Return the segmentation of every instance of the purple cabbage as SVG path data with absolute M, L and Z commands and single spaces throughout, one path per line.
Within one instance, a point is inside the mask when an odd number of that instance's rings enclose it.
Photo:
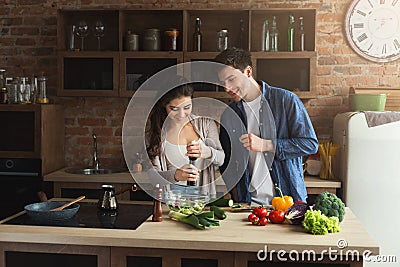
M 285 212 L 285 219 L 291 224 L 301 224 L 304 219 L 304 216 L 309 207 L 306 203 L 297 203 L 293 205 Z

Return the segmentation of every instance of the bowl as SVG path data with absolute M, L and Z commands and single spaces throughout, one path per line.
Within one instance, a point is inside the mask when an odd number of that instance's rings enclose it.
M 350 94 L 349 96 L 349 100 L 353 111 L 384 111 L 385 107 L 387 94 Z
M 194 192 L 187 192 L 183 190 L 171 190 L 165 192 L 164 197 L 164 201 L 168 206 L 170 210 L 175 211 L 186 214 L 198 213 L 202 212 L 206 204 L 210 201 L 210 197 L 206 195 L 197 194 Z
M 75 216 L 79 209 L 81 205 L 75 203 L 68 207 L 62 210 L 58 211 L 50 211 L 53 209 L 61 206 L 69 202 L 65 201 L 56 201 L 52 202 L 43 202 L 30 204 L 25 206 L 24 208 L 28 216 L 33 220 L 43 222 L 59 221 L 63 221 L 68 220 Z

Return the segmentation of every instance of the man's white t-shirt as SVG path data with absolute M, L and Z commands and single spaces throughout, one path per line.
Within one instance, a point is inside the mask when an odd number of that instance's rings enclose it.
M 271 201 L 274 195 L 274 188 L 273 184 L 268 167 L 265 160 L 263 152 L 257 152 L 249 150 L 249 159 L 250 171 L 251 179 L 249 187 L 249 191 L 251 195 L 251 200 L 252 204 L 267 204 L 265 205 L 271 204 Z M 260 136 L 259 121 L 259 111 L 261 107 L 261 95 L 254 100 L 249 102 L 243 102 L 247 118 L 247 132 L 255 135 Z

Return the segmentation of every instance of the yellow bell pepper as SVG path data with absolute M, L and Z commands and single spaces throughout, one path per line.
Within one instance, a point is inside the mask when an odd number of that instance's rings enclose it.
M 275 184 L 275 188 L 279 191 L 280 195 L 281 196 L 274 197 L 272 200 L 272 205 L 275 210 L 280 210 L 285 212 L 286 210 L 294 204 L 293 199 L 291 196 L 286 196 L 288 195 L 283 196 L 283 194 L 280 188 L 276 185 Z

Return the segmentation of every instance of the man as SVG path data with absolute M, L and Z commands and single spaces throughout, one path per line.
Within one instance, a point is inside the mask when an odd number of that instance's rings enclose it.
M 242 202 L 262 204 L 270 204 L 272 197 L 277 194 L 274 188 L 275 183 L 280 187 L 284 195 L 291 195 L 295 201 L 306 201 L 307 197 L 302 166 L 302 157 L 317 152 L 318 148 L 318 141 L 309 117 L 304 106 L 299 98 L 292 92 L 269 85 L 263 81 L 256 81 L 253 77 L 252 61 L 250 52 L 236 48 L 230 48 L 218 54 L 214 61 L 224 64 L 218 71 L 218 77 L 227 92 L 234 100 L 221 116 L 221 123 L 220 140 L 225 153 L 225 163 L 220 167 L 224 180 L 228 187 L 232 188 L 231 195 L 236 202 Z M 237 183 L 238 175 L 242 175 Z

